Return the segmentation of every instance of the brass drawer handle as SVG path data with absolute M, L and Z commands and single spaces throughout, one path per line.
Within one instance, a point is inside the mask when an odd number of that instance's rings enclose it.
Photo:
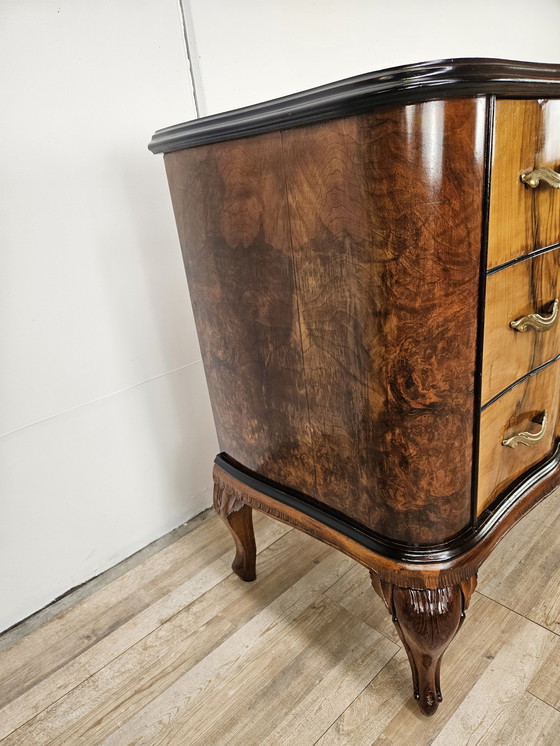
M 539 184 L 541 180 L 544 181 L 552 187 L 558 189 L 560 188 L 560 174 L 549 168 L 539 168 L 527 173 L 521 174 L 521 181 L 529 187 L 536 188 Z
M 519 433 L 503 440 L 502 445 L 512 448 L 516 448 L 520 444 L 521 444 L 531 447 L 539 443 L 543 438 L 547 428 L 548 420 L 547 411 L 545 411 L 539 416 L 540 418 L 541 429 L 537 433 L 523 432 Z
M 549 330 L 556 324 L 558 317 L 559 305 L 560 301 L 557 297 L 552 304 L 552 309 L 549 315 L 545 316 L 538 314 L 531 314 L 510 322 L 510 326 L 515 330 L 519 332 L 526 332 L 532 329 L 538 332 L 544 332 Z

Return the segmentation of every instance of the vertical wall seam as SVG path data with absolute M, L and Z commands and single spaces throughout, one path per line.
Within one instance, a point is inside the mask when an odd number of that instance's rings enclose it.
M 205 104 L 202 90 L 201 77 L 196 50 L 196 43 L 195 39 L 193 18 L 190 6 L 186 8 L 189 4 L 189 0 L 178 0 L 179 11 L 182 27 L 189 76 L 196 115 L 196 118 L 200 118 L 205 115 Z

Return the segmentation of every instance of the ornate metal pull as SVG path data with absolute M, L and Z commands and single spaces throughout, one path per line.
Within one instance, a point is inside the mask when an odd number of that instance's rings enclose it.
M 532 329 L 538 332 L 544 332 L 550 330 L 556 323 L 558 319 L 558 314 L 560 301 L 557 297 L 552 303 L 552 309 L 549 315 L 545 316 L 536 313 L 525 316 L 510 322 L 510 326 L 515 330 L 523 333 Z
M 552 187 L 558 189 L 560 188 L 560 174 L 549 168 L 539 168 L 527 173 L 521 174 L 521 181 L 528 186 L 535 189 L 539 184 L 541 180 L 544 181 Z
M 540 418 L 541 429 L 537 433 L 523 432 L 512 436 L 503 440 L 502 445 L 512 448 L 516 448 L 520 444 L 521 444 L 531 447 L 537 445 L 543 438 L 547 429 L 548 419 L 547 411 L 545 411 L 539 416 Z

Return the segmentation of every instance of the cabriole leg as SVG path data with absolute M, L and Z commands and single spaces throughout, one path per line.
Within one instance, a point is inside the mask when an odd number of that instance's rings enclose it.
M 443 655 L 462 623 L 472 593 L 476 586 L 476 576 L 472 576 L 461 584 L 433 589 L 415 589 L 402 587 L 383 581 L 373 569 L 370 573 L 374 589 L 384 601 L 391 614 L 394 623 L 408 655 L 412 671 L 414 694 L 423 713 L 427 715 L 433 715 L 442 699 L 440 685 L 440 668 Z
M 256 577 L 256 548 L 252 517 L 252 509 L 241 500 L 240 496 L 232 486 L 221 481 L 218 475 L 214 471 L 214 487 L 213 500 L 214 508 L 226 524 L 234 539 L 236 548 L 236 554 L 232 564 L 232 569 L 243 581 L 253 581 Z

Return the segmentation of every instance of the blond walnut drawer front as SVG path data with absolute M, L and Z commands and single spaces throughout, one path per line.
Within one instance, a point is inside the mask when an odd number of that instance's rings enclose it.
M 560 171 L 560 100 L 500 100 L 496 102 L 490 198 L 490 210 L 488 234 L 488 267 L 494 267 L 560 241 L 560 189 L 555 188 L 542 179 L 534 189 L 522 183 L 521 176 L 541 168 L 548 168 L 555 172 Z
M 523 261 L 490 275 L 487 280 L 484 334 L 482 404 L 486 403 L 516 381 L 553 358 L 560 353 L 560 250 L 556 249 Z
M 483 410 L 481 419 L 480 451 L 477 510 L 479 514 L 512 482 L 533 466 L 548 456 L 559 433 L 558 422 L 560 395 L 560 361 L 556 361 L 520 382 Z M 518 443 L 513 442 L 508 445 L 504 441 L 523 433 L 530 433 L 530 438 L 520 438 Z M 542 422 L 546 412 L 546 423 Z M 528 445 L 520 441 L 527 440 Z M 536 435 L 538 439 L 531 438 Z

